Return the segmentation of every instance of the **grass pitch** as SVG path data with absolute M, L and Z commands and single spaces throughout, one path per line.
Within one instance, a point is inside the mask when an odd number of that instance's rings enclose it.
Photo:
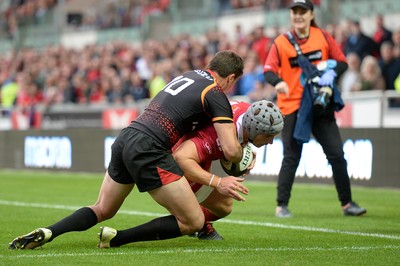
M 353 187 L 353 198 L 369 211 L 364 217 L 344 217 L 341 212 L 334 185 L 314 185 L 295 183 L 291 201 L 290 208 L 294 215 L 291 219 L 274 218 L 276 183 L 245 181 L 250 190 L 246 202 L 235 202 L 233 213 L 225 219 L 215 222 L 214 226 L 225 239 L 221 241 L 202 241 L 186 236 L 170 240 L 134 243 L 108 250 L 96 249 L 99 226 L 106 225 L 119 229 L 123 229 L 143 223 L 161 215 L 167 215 L 166 211 L 155 203 L 147 193 L 140 193 L 135 189 L 128 197 L 119 213 L 112 219 L 104 222 L 84 232 L 74 232 L 62 235 L 52 242 L 34 250 L 8 250 L 8 244 L 18 235 L 25 234 L 38 227 L 48 226 L 80 207 L 94 203 L 102 181 L 103 174 L 56 173 L 52 172 L 31 173 L 18 171 L 0 171 L 0 223 L 1 227 L 0 242 L 0 265 L 297 265 L 400 265 L 400 190 Z

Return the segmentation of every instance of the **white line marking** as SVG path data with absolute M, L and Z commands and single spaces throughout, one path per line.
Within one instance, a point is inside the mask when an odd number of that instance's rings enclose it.
M 355 232 L 330 229 L 304 226 L 288 225 L 274 223 L 238 220 L 222 219 L 217 222 L 226 223 L 246 225 L 268 227 L 277 228 L 298 230 L 318 232 L 327 233 L 331 233 L 351 235 L 370 237 L 389 239 L 400 240 L 400 235 L 394 235 L 371 233 Z M 82 207 L 80 206 L 54 205 L 48 204 L 32 203 L 20 202 L 12 201 L 0 200 L 0 205 L 16 206 L 23 207 L 31 207 L 53 209 L 76 210 Z M 146 212 L 123 210 L 119 210 L 118 213 L 121 214 L 141 216 L 157 217 L 162 216 L 168 213 L 160 213 Z
M 236 224 L 259 226 L 279 228 L 288 229 L 300 230 L 317 232 L 330 233 L 334 233 L 352 235 L 372 237 L 391 239 L 400 240 L 400 236 L 394 235 L 381 234 L 371 233 L 356 232 L 337 230 L 324 228 L 320 228 L 304 226 L 286 225 L 282 224 L 262 222 L 246 221 L 234 220 L 224 219 L 220 221 L 222 222 Z
M 125 255 L 164 254 L 169 254 L 178 252 L 181 253 L 208 253 L 212 252 L 220 254 L 221 253 L 252 252 L 256 251 L 261 252 L 270 252 L 293 251 L 334 251 L 351 250 L 356 251 L 377 250 L 400 249 L 400 246 L 388 245 L 382 246 L 360 246 L 338 247 L 329 248 L 319 247 L 297 248 L 244 248 L 208 249 L 181 249 L 183 248 L 175 249 L 164 250 L 154 251 L 139 251 L 133 250 L 129 252 L 115 252 L 111 251 L 106 253 L 102 250 L 97 252 L 79 253 L 63 253 L 41 254 L 26 254 L 14 256 L 10 256 L 0 255 L 0 258 L 40 258 L 55 257 L 98 256 L 108 256 Z

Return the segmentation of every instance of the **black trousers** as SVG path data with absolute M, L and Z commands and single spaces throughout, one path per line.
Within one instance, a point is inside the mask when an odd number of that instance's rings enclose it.
M 332 110 L 329 115 L 325 114 L 314 118 L 312 128 L 312 133 L 315 138 L 321 145 L 329 163 L 331 164 L 333 173 L 333 178 L 341 205 L 344 206 L 352 200 L 350 182 L 347 170 L 347 163 L 344 157 L 343 145 L 337 124 Z M 278 206 L 287 206 L 289 202 L 297 168 L 300 162 L 303 145 L 298 143 L 293 137 L 294 128 L 297 118 L 297 112 L 286 116 L 284 119 L 285 124 L 281 134 L 284 147 L 284 156 L 278 178 L 277 197 L 277 202 Z

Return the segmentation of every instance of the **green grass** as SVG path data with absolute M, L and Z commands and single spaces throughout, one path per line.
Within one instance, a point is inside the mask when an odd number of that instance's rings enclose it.
M 0 171 L 0 223 L 1 227 L 0 242 L 0 265 L 297 265 L 400 265 L 400 190 L 353 187 L 353 198 L 369 211 L 366 216 L 360 217 L 344 217 L 341 212 L 334 185 L 313 185 L 296 183 L 293 190 L 290 208 L 295 216 L 290 219 L 279 219 L 274 217 L 276 191 L 274 183 L 247 181 L 246 185 L 251 189 L 246 202 L 235 202 L 233 213 L 228 217 L 214 224 L 218 231 L 225 239 L 224 241 L 201 241 L 186 236 L 170 240 L 134 243 L 118 248 L 106 250 L 96 249 L 98 228 L 102 224 L 123 229 L 146 222 L 155 217 L 166 214 L 165 210 L 154 202 L 147 193 L 140 193 L 135 189 L 126 200 L 120 212 L 112 219 L 92 228 L 85 232 L 74 232 L 63 235 L 40 248 L 33 250 L 8 250 L 8 243 L 16 236 L 27 233 L 36 228 L 50 225 L 79 207 L 89 205 L 95 202 L 103 174 L 51 173 L 52 172 L 31 173 L 18 171 Z

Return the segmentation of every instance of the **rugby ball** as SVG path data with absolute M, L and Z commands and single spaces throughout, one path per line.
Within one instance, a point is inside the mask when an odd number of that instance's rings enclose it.
M 247 169 L 250 165 L 253 159 L 253 153 L 252 146 L 248 144 L 247 145 L 243 147 L 243 156 L 240 162 L 238 163 L 234 163 L 229 161 L 224 158 L 221 158 L 220 161 L 221 166 L 225 172 L 229 175 L 239 177 L 246 173 Z

